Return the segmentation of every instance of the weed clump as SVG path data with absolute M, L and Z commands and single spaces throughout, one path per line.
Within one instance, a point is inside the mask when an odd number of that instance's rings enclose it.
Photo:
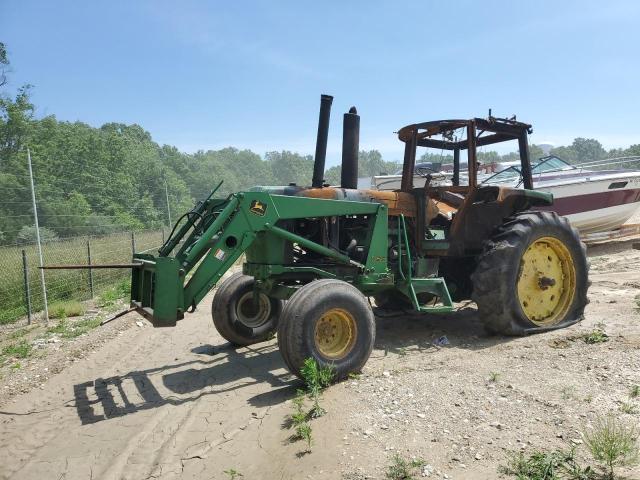
M 510 453 L 506 466 L 501 466 L 498 471 L 503 474 L 512 476 L 520 480 L 587 480 L 595 478 L 591 466 L 582 467 L 575 458 L 575 449 L 567 450 L 558 449 L 549 452 L 541 451 L 537 451 L 528 456 L 522 452 Z
M 31 355 L 32 347 L 30 343 L 23 339 L 21 342 L 15 344 L 11 344 L 4 347 L 0 353 L 0 363 L 4 363 L 5 358 L 15 358 L 22 359 L 27 358 Z
M 610 480 L 614 478 L 614 469 L 619 466 L 623 466 L 634 465 L 638 463 L 640 452 L 640 447 L 638 443 L 640 433 L 635 426 L 626 425 L 620 422 L 614 416 L 598 417 L 592 431 L 584 432 L 585 441 L 594 459 L 604 467 Z
M 412 480 L 416 478 L 415 474 L 416 470 L 427 464 L 423 459 L 417 459 L 407 460 L 395 453 L 391 460 L 391 464 L 387 467 L 386 476 L 387 480 Z
M 332 368 L 328 367 L 320 367 L 313 358 L 307 358 L 305 361 L 301 370 L 301 374 L 304 380 L 308 394 L 313 402 L 313 406 L 310 412 L 311 416 L 315 418 L 325 415 L 326 411 L 320 406 L 320 397 L 323 389 L 329 386 L 334 376 L 334 372 Z
M 603 343 L 609 341 L 609 336 L 601 328 L 597 328 L 592 331 L 588 333 L 584 334 L 583 338 L 584 342 L 588 344 L 592 344 Z
M 234 480 L 238 477 L 243 477 L 243 474 L 239 472 L 232 468 L 229 469 L 222 472 L 229 476 L 229 478 L 230 480 Z
M 325 409 L 320 405 L 321 394 L 323 389 L 330 385 L 334 377 L 334 372 L 332 368 L 319 366 L 313 358 L 307 358 L 305 361 L 301 370 L 301 375 L 305 383 L 305 389 L 298 390 L 296 396 L 293 400 L 293 405 L 294 411 L 289 416 L 290 427 L 295 429 L 295 433 L 289 438 L 292 441 L 304 440 L 307 444 L 307 452 L 310 452 L 313 439 L 312 432 L 312 428 L 309 422 L 312 418 L 320 417 L 326 413 Z M 311 410 L 306 411 L 305 402 L 308 397 L 312 402 Z

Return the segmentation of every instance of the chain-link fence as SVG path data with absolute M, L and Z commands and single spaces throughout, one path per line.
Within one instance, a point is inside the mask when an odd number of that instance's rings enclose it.
M 77 237 L 49 241 L 42 244 L 43 261 L 44 265 L 76 265 L 126 263 L 131 263 L 133 252 L 151 251 L 158 248 L 163 243 L 165 232 L 161 230 L 150 230 L 86 237 Z M 39 260 L 37 244 L 17 246 L 0 246 L 0 324 L 11 323 L 30 314 L 34 321 L 43 317 L 44 301 L 39 269 Z M 49 307 L 57 301 L 72 300 L 84 301 L 95 297 L 109 288 L 130 278 L 130 269 L 84 269 L 80 270 L 44 270 L 47 301 Z

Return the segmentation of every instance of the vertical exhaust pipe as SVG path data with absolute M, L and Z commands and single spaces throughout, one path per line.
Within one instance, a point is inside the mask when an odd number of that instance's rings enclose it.
M 355 107 L 351 107 L 348 113 L 344 113 L 343 128 L 342 163 L 341 172 L 341 188 L 357 189 L 358 169 L 359 137 L 360 125 L 360 118 Z
M 321 97 L 321 102 L 319 116 L 317 138 L 313 174 L 312 183 L 312 187 L 317 188 L 322 187 L 324 180 L 324 176 L 326 155 L 328 134 L 331 107 L 333 98 L 332 96 L 323 94 Z

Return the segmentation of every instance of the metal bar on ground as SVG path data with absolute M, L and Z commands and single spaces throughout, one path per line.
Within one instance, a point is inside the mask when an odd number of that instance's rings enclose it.
M 114 316 L 101 322 L 100 326 L 106 325 L 105 324 L 110 322 L 135 310 L 137 308 L 133 307 L 132 307 L 128 309 L 120 312 Z
M 30 288 L 28 280 L 28 267 L 27 263 L 26 250 L 22 249 L 23 273 L 24 281 L 25 297 L 27 309 L 28 317 L 28 324 L 31 324 L 32 320 L 32 313 L 30 293 Z

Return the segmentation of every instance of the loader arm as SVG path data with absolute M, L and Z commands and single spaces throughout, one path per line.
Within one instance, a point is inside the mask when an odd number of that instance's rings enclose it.
M 297 244 L 328 258 L 332 261 L 354 267 L 364 273 L 386 275 L 387 236 L 387 206 L 376 202 L 360 202 L 273 195 L 266 192 L 243 192 L 230 195 L 226 201 L 214 203 L 215 209 L 204 209 L 193 229 L 197 233 L 189 235 L 174 257 L 161 249 L 158 257 L 146 254 L 135 254 L 133 259 L 141 264 L 133 269 L 132 278 L 131 305 L 156 326 L 174 326 L 177 320 L 182 319 L 186 310 L 192 311 L 236 261 L 254 242 L 259 234 L 272 235 Z M 360 264 L 343 253 L 290 232 L 276 225 L 281 220 L 315 217 L 330 217 L 342 215 L 372 215 L 374 219 L 374 234 L 385 241 L 371 242 L 366 262 Z M 176 248 L 179 243 L 179 239 L 166 242 Z

